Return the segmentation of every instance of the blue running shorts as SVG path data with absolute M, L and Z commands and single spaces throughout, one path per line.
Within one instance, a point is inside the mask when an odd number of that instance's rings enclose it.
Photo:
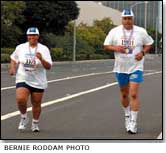
M 22 87 L 26 88 L 31 92 L 29 93 L 37 92 L 41 93 L 44 92 L 44 89 L 40 89 L 36 88 L 30 86 L 24 82 L 20 82 L 16 84 L 16 88 Z
M 139 70 L 138 70 L 134 72 L 129 74 L 123 73 L 115 73 L 115 75 L 119 85 L 119 87 L 124 87 L 122 86 L 128 85 L 129 82 L 135 82 L 139 83 L 143 82 L 143 72 Z

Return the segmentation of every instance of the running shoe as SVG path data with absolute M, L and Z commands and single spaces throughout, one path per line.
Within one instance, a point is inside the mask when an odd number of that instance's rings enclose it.
M 25 130 L 26 128 L 27 123 L 28 125 L 29 119 L 28 117 L 24 118 L 21 118 L 20 121 L 18 128 L 20 130 Z
M 137 125 L 136 121 L 132 121 L 131 119 L 129 126 L 129 131 L 127 131 L 131 134 L 136 134 L 137 132 Z
M 39 132 L 40 130 L 38 124 L 38 122 L 32 122 L 32 125 L 31 130 L 34 132 Z

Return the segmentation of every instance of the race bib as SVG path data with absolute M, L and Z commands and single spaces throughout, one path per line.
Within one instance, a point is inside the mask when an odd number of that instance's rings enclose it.
M 24 67 L 25 71 L 35 71 L 37 67 L 36 60 L 35 61 L 35 56 L 34 56 L 27 54 L 25 56 L 25 60 Z
M 133 53 L 134 45 L 133 46 L 134 42 L 133 40 L 130 41 L 126 40 L 122 40 L 122 44 L 125 48 L 126 47 L 123 52 L 125 54 L 132 54 Z

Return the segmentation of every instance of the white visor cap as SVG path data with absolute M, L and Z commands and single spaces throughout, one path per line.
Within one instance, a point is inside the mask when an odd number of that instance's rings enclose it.
M 39 32 L 38 28 L 34 27 L 30 27 L 30 29 L 29 27 L 26 33 L 28 35 L 39 35 Z
M 132 10 L 130 9 L 124 9 L 122 13 L 122 17 L 134 17 L 134 14 Z

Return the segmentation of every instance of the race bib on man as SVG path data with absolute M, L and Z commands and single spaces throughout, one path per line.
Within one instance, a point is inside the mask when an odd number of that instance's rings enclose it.
M 132 54 L 133 52 L 134 46 L 134 42 L 135 41 L 131 40 L 130 41 L 122 39 L 122 44 L 125 48 L 123 53 L 128 54 Z

